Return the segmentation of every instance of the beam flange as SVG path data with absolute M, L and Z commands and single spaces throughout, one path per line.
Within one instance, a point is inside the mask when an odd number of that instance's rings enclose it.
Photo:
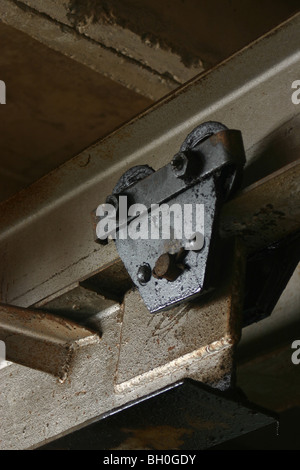
M 93 332 L 74 323 L 74 322 L 39 311 L 20 308 L 4 304 L 0 304 L 0 340 L 5 342 L 6 347 L 6 360 L 14 362 L 55 376 L 63 383 L 66 379 L 70 368 L 77 350 L 82 346 L 89 344 L 98 343 L 100 340 L 99 336 Z

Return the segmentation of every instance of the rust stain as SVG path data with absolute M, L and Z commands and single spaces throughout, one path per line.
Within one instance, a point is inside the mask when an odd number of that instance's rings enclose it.
M 212 135 L 209 139 L 212 145 L 216 146 L 217 145 L 220 143 L 221 144 L 226 148 L 228 147 L 228 131 L 224 130 L 226 131 L 221 131 L 217 133 Z
M 209 139 L 212 145 L 215 146 L 221 144 L 224 148 L 230 155 L 236 156 L 243 154 L 244 150 L 240 132 L 235 130 L 227 130 L 225 131 L 221 131 L 211 136 Z
M 80 162 L 80 160 L 78 164 L 79 166 L 79 167 L 83 168 L 88 166 L 91 160 L 91 156 L 89 153 L 87 160 L 86 158 L 84 162 Z
M 138 429 L 123 428 L 121 431 L 130 436 L 119 446 L 119 447 L 111 450 L 132 449 L 154 449 L 158 450 L 173 449 L 180 449 L 184 442 L 184 437 L 192 434 L 194 430 L 183 428 L 176 428 L 166 425 L 159 426 L 150 426 L 146 428 Z

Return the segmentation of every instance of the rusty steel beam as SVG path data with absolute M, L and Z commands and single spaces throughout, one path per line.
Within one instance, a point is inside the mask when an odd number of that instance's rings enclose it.
M 83 345 L 97 343 L 100 339 L 98 335 L 91 331 L 78 325 L 71 321 L 38 311 L 24 309 L 4 304 L 0 304 L 0 340 L 5 342 L 6 350 L 7 360 L 44 372 L 52 374 L 64 383 L 77 350 Z

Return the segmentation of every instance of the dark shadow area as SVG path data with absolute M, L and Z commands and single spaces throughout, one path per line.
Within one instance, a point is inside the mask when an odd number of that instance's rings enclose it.
M 300 429 L 299 425 L 300 419 L 300 408 L 298 407 L 286 411 L 280 414 L 279 421 L 278 434 L 273 432 L 272 426 L 266 427 L 245 435 L 212 448 L 214 450 L 300 450 Z
M 278 129 L 277 129 L 261 142 L 260 142 L 247 151 L 247 158 L 251 157 L 244 170 L 242 187 L 246 187 L 252 184 L 296 160 L 300 153 L 300 137 L 299 132 L 300 116 L 296 115 L 294 118 L 284 124 Z

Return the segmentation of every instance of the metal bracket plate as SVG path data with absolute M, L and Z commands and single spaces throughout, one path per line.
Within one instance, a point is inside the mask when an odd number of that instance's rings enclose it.
M 245 157 L 241 133 L 235 130 L 228 130 L 224 125 L 214 122 L 208 122 L 199 126 L 190 133 L 171 162 L 156 172 L 147 166 L 135 167 L 125 173 L 119 181 L 112 194 L 107 199 L 107 203 L 112 203 L 119 214 L 119 219 L 116 232 L 116 248 L 132 280 L 137 287 L 148 309 L 152 313 L 167 309 L 206 292 L 213 288 L 212 269 L 212 256 L 215 256 L 218 243 L 218 217 L 222 203 L 232 194 L 239 182 L 242 169 L 245 162 Z M 121 197 L 126 198 L 126 205 L 141 204 L 146 208 L 144 213 L 123 219 L 121 215 Z M 167 206 L 170 228 L 167 237 L 161 232 L 160 217 Z M 145 238 L 141 236 L 133 239 L 128 233 L 143 223 L 148 229 L 149 236 Z M 185 205 L 189 205 L 192 214 L 189 234 L 186 230 Z M 152 228 L 155 224 L 160 232 L 156 237 L 152 237 Z M 175 208 L 180 207 L 181 217 L 179 223 Z M 177 236 L 178 222 L 180 226 L 180 237 Z M 203 217 L 200 223 L 200 210 L 203 209 Z M 201 247 L 197 244 L 202 236 Z

